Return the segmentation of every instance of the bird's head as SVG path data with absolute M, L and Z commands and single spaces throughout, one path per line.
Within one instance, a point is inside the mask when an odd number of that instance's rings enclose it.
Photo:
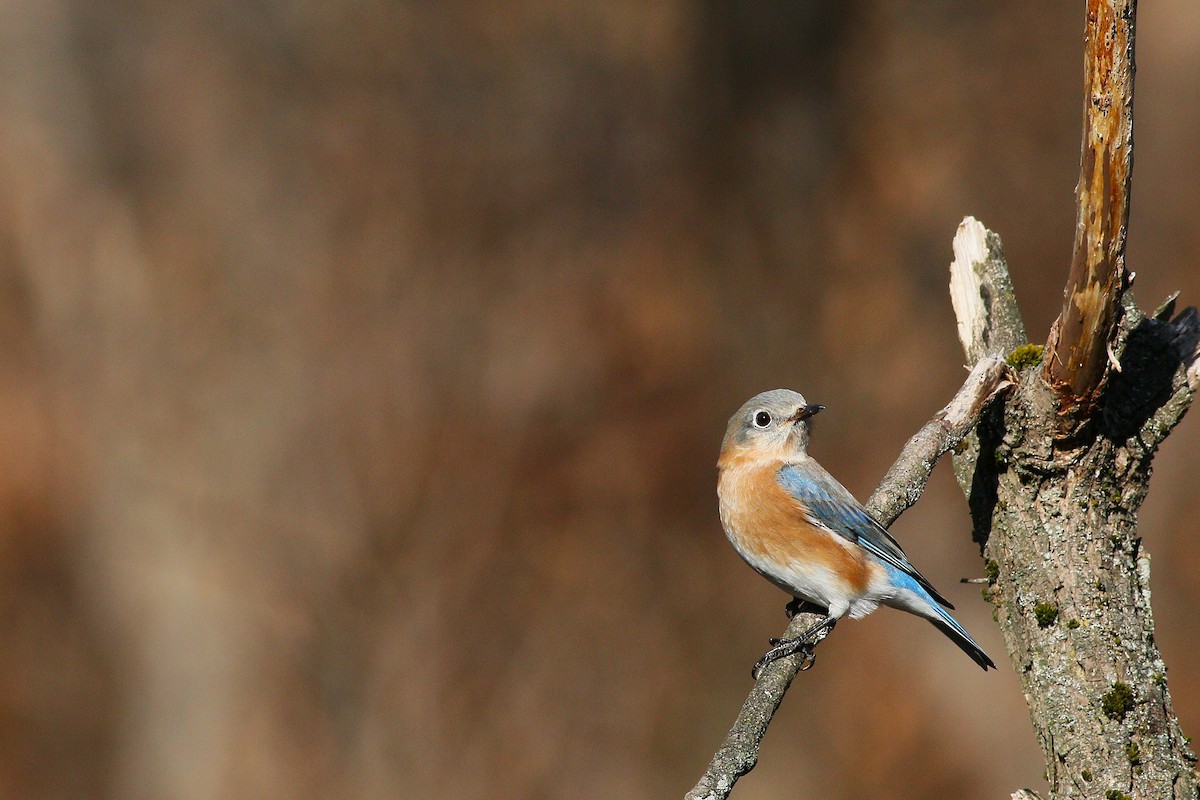
M 806 456 L 812 417 L 824 409 L 823 405 L 809 404 L 800 393 L 786 389 L 777 389 L 758 394 L 745 403 L 730 419 L 723 444 L 723 450 L 734 448 L 742 451 L 751 450 L 783 456 Z

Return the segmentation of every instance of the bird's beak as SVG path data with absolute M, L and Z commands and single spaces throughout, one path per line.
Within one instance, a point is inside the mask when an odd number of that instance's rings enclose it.
M 810 404 L 800 407 L 796 413 L 788 421 L 795 423 L 809 418 L 824 410 L 826 406 L 818 404 Z

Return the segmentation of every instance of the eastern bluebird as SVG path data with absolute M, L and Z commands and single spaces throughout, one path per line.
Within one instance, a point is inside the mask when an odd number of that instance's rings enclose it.
M 926 618 L 985 670 L 996 665 L 943 606 L 953 608 L 909 561 L 898 543 L 870 513 L 807 453 L 812 417 L 825 407 L 809 403 L 797 392 L 781 389 L 758 394 L 741 407 L 730 419 L 718 462 L 718 493 L 721 519 L 726 534 L 741 557 L 760 574 L 799 600 L 827 609 L 827 617 L 795 639 L 772 640 L 773 646 L 755 666 L 755 676 L 764 665 L 797 651 L 822 630 L 833 626 L 844 615 L 859 619 L 883 604 Z

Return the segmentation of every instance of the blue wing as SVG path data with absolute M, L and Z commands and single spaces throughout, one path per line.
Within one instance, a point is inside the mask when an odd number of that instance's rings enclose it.
M 839 483 L 811 458 L 800 464 L 786 464 L 779 469 L 777 477 L 781 486 L 808 509 L 811 521 L 860 546 L 887 564 L 910 576 L 938 602 L 949 608 L 954 608 L 917 570 L 908 560 L 901 547 L 880 523 Z

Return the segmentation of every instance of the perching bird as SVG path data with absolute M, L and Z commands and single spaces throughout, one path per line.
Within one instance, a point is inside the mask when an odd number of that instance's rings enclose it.
M 819 631 L 832 626 L 842 617 L 862 618 L 883 604 L 926 618 L 985 670 L 996 665 L 945 608 L 953 608 L 909 561 L 900 546 L 871 514 L 807 453 L 812 417 L 825 407 L 809 403 L 797 392 L 780 389 L 759 394 L 742 406 L 730 419 L 718 463 L 718 492 L 721 520 L 728 538 L 745 561 L 763 576 L 798 599 L 827 609 L 827 617 L 799 637 L 777 641 L 755 667 L 755 674 L 768 663 L 801 650 Z

